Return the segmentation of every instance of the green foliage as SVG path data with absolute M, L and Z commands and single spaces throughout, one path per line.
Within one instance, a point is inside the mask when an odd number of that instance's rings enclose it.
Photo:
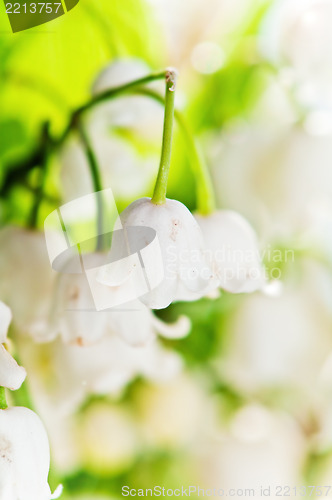
M 91 84 L 96 75 L 108 62 L 116 57 L 134 55 L 143 59 L 153 66 L 163 65 L 161 44 L 154 42 L 157 27 L 152 18 L 152 12 L 143 1 L 129 0 L 124 9 L 122 2 L 102 0 L 98 2 L 82 2 L 70 12 L 46 25 L 13 35 L 9 30 L 9 23 L 5 16 L 0 17 L 0 99 L 1 119 L 0 128 L 0 163 L 6 160 L 5 153 L 16 148 L 17 158 L 22 148 L 25 153 L 36 143 L 43 121 L 50 121 L 53 131 L 58 132 L 62 130 L 67 122 L 70 110 L 89 99 Z M 3 144 L 8 142 L 5 152 Z M 6 135 L 2 132 L 6 127 Z

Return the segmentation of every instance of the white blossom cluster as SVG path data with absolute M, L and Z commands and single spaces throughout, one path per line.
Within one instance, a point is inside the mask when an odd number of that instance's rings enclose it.
M 182 367 L 182 359 L 178 354 L 164 347 L 158 336 L 167 339 L 180 339 L 190 332 L 191 325 L 188 317 L 180 316 L 175 323 L 170 324 L 160 320 L 153 310 L 163 309 L 178 301 L 195 301 L 203 297 L 214 298 L 219 289 L 235 293 L 252 292 L 265 287 L 264 271 L 260 260 L 257 238 L 250 224 L 239 214 L 226 210 L 217 210 L 209 215 L 192 214 L 180 201 L 168 199 L 161 205 L 157 205 L 149 198 L 140 198 L 129 205 L 120 215 L 119 220 L 124 231 L 131 227 L 148 227 L 155 231 L 161 252 L 163 275 L 161 282 L 149 292 L 117 309 L 104 311 L 95 310 L 90 287 L 85 274 L 69 274 L 70 259 L 63 264 L 62 273 L 53 272 L 48 258 L 44 236 L 41 232 L 9 226 L 0 231 L 0 299 L 9 304 L 13 312 L 13 330 L 18 347 L 23 345 L 22 359 L 26 367 L 39 412 L 45 419 L 50 429 L 57 418 L 73 415 L 88 395 L 117 395 L 135 378 L 142 376 L 156 383 L 168 382 L 178 375 Z M 10 407 L 0 410 L 0 496 L 9 500 L 46 500 L 52 497 L 47 481 L 50 460 L 48 442 L 42 422 L 32 411 L 25 408 Z M 26 375 L 25 369 L 19 366 L 7 350 L 7 332 L 11 317 L 11 310 L 0 302 L 0 333 L 1 341 L 0 386 L 12 390 L 19 389 Z M 106 267 L 95 277 L 103 286 L 103 294 L 108 295 L 121 293 L 124 297 L 133 269 L 129 265 L 119 279 L 114 269 Z M 79 182 L 72 183 L 73 170 L 64 164 L 62 175 L 65 201 L 84 194 L 92 188 L 81 186 L 79 180 L 87 177 L 75 170 L 80 168 L 80 154 L 73 157 L 75 174 Z M 105 145 L 109 143 L 102 131 L 115 114 L 113 105 L 99 109 L 91 118 L 93 136 Z M 117 63 L 99 77 L 93 91 L 98 92 L 110 85 L 109 80 L 119 73 L 119 65 L 125 73 L 129 69 Z M 43 403 L 37 399 L 44 382 L 39 377 L 40 369 L 49 373 L 52 383 L 45 382 Z M 97 251 L 85 256 L 91 267 L 98 267 L 102 255 Z M 127 126 L 131 118 L 118 111 L 118 115 Z M 149 270 L 151 274 L 159 272 L 152 258 Z M 137 175 L 125 169 L 126 177 L 138 179 Z M 48 357 L 47 367 L 42 363 L 46 352 Z M 102 145 L 99 153 L 109 158 Z M 124 151 L 119 148 L 119 155 L 124 163 Z M 255 257 L 248 261 L 244 257 L 247 253 Z M 120 144 L 111 144 L 112 152 Z

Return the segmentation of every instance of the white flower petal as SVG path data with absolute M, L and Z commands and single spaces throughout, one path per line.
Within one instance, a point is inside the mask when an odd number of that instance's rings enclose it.
M 254 231 L 248 222 L 239 214 L 235 212 L 227 210 L 219 210 L 207 216 L 196 216 L 203 233 L 208 248 L 210 261 L 220 281 L 220 287 L 232 293 L 249 293 L 262 288 L 265 283 L 264 272 L 261 262 L 257 239 Z
M 285 81 L 288 86 L 292 85 L 295 89 L 298 101 L 308 109 L 312 108 L 321 109 L 325 112 L 327 108 L 331 106 L 331 70 L 332 60 L 330 48 L 332 40 L 330 21 L 332 13 L 332 5 L 330 0 L 278 0 L 272 3 L 262 24 L 260 47 L 264 55 L 275 64 L 284 65 L 286 71 L 281 72 L 281 79 L 285 73 Z
M 143 346 L 147 344 L 156 337 L 156 333 L 153 327 L 153 315 L 151 311 L 139 301 L 137 300 L 123 306 L 117 310 L 108 312 L 109 328 L 111 332 L 120 336 L 126 342 L 132 346 Z
M 69 260 L 62 269 L 57 281 L 53 302 L 49 330 L 60 334 L 66 343 L 77 343 L 81 345 L 93 344 L 105 334 L 107 325 L 107 318 L 105 313 L 97 311 L 95 303 L 87 277 L 86 273 L 76 274 L 67 274 L 70 270 L 73 262 Z M 84 255 L 84 262 L 88 265 L 98 266 L 103 260 L 103 255 L 97 254 Z M 107 287 L 103 287 L 105 293 L 108 293 Z
M 6 342 L 7 334 L 10 323 L 12 319 L 12 314 L 10 308 L 2 302 L 0 302 L 0 343 L 4 343 Z
M 155 344 L 154 349 L 149 352 L 146 352 L 144 362 L 141 367 L 141 372 L 148 378 L 154 382 L 160 383 L 164 383 L 172 379 L 181 372 L 183 364 L 182 360 L 174 351 L 162 349 L 159 344 Z
M 91 283 L 84 274 L 65 274 L 66 269 L 71 267 L 69 261 L 63 268 L 64 273 L 59 276 L 51 316 L 50 324 L 46 328 L 42 323 L 40 326 L 42 330 L 48 331 L 48 335 L 42 334 L 37 338 L 45 337 L 51 340 L 60 334 L 65 343 L 86 346 L 96 343 L 105 335 L 113 334 L 118 335 L 129 344 L 133 346 L 142 346 L 150 342 L 159 332 L 163 335 L 178 338 L 184 336 L 189 328 L 188 322 L 183 319 L 173 325 L 165 325 L 154 316 L 151 310 L 138 299 L 132 300 L 133 290 L 126 287 L 126 283 L 122 286 L 109 287 L 96 282 L 98 286 L 97 293 L 103 295 L 96 299 L 106 307 L 96 310 L 94 289 L 90 288 Z M 104 257 L 99 254 L 86 254 L 83 259 L 86 264 L 95 266 L 96 270 L 95 276 L 99 275 L 98 263 L 103 263 Z M 173 294 L 165 296 L 171 300 L 176 292 L 176 281 L 172 280 L 170 288 Z M 130 282 L 130 276 L 127 281 Z
M 53 284 L 56 273 L 52 270 L 47 251 L 45 237 L 43 232 L 8 226 L 0 230 L 0 298 L 12 309 L 14 326 L 21 332 L 30 333 L 30 327 L 33 323 L 46 320 L 50 305 Z M 2 323 L 0 319 L 0 333 L 2 328 Z
M 163 287 L 158 286 L 150 291 L 147 295 L 143 295 L 140 299 L 146 306 L 152 309 L 163 309 L 168 307 L 175 299 L 175 296 L 178 300 L 182 300 L 182 298 L 178 297 L 178 290 L 179 288 L 176 280 L 169 280 L 165 282 Z M 189 299 L 192 298 L 192 294 L 189 293 Z
M 53 493 L 50 498 L 51 500 L 55 500 L 59 498 L 61 495 L 63 491 L 63 485 L 61 484 L 59 484 L 55 491 Z
M 43 404 L 44 397 L 63 416 L 76 411 L 88 395 L 117 395 L 132 381 L 137 377 L 145 377 L 157 383 L 170 379 L 182 369 L 182 359 L 177 353 L 167 350 L 154 338 L 144 345 L 136 346 L 130 345 L 118 335 L 110 333 L 92 346 L 65 345 L 60 338 L 51 344 L 36 345 L 29 341 L 24 350 L 24 363 L 28 370 L 32 388 Z M 40 395 L 41 371 L 44 375 L 42 382 L 43 386 L 42 399 Z M 47 372 L 45 377 L 45 358 L 50 360 L 46 368 Z M 50 378 L 53 382 L 51 388 L 47 382 Z
M 137 264 L 136 259 L 124 258 L 114 261 L 114 263 L 110 257 L 111 262 L 107 266 L 103 266 L 98 272 L 97 279 L 100 283 L 105 284 L 109 286 L 116 287 L 122 285 L 128 281 L 135 270 L 136 264 Z M 112 245 L 113 248 L 113 242 Z
M 189 334 L 191 327 L 191 323 L 188 317 L 183 315 L 178 318 L 174 323 L 165 323 L 155 316 L 153 318 L 153 322 L 156 329 L 160 335 L 166 338 L 171 339 L 180 339 L 185 337 Z
M 24 368 L 20 367 L 3 345 L 0 345 L 0 386 L 5 387 L 12 390 L 16 390 L 20 388 L 26 377 L 26 372 Z
M 187 336 L 190 331 L 191 324 L 189 319 L 185 316 L 179 317 L 177 321 L 173 323 L 166 323 L 155 316 L 151 310 L 138 301 L 129 305 L 132 309 L 124 307 L 122 311 L 116 311 L 111 313 L 110 318 L 110 327 L 111 331 L 118 334 L 129 344 L 133 346 L 144 346 L 150 342 L 159 334 L 165 338 L 174 339 L 178 339 Z

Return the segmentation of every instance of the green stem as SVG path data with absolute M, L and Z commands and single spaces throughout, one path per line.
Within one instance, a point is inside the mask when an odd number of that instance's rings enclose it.
M 48 159 L 48 155 L 51 150 L 51 140 L 49 132 L 49 124 L 50 123 L 46 122 L 43 127 L 42 134 L 43 152 L 40 162 L 41 171 L 40 172 L 41 178 L 35 194 L 35 198 L 30 215 L 29 222 L 29 226 L 32 228 L 36 228 L 38 225 L 38 217 L 39 209 L 44 197 L 44 189 L 47 175 Z
M 102 192 L 103 188 L 102 183 L 98 162 L 93 150 L 90 140 L 82 123 L 78 121 L 77 125 L 81 140 L 84 147 L 90 170 L 94 191 L 96 193 L 97 201 L 97 243 L 96 247 L 97 251 L 103 249 L 103 221 L 104 215 L 103 211 Z
M 196 182 L 197 208 L 199 213 L 203 215 L 208 215 L 216 209 L 216 203 L 214 190 L 209 171 L 203 157 L 201 150 L 196 143 L 192 132 L 181 114 L 177 112 L 177 121 L 183 133 L 183 135 L 187 143 L 188 150 L 192 167 Z
M 0 410 L 3 410 L 7 408 L 8 407 L 6 399 L 5 388 L 1 386 L 0 387 Z
M 85 112 L 91 109 L 95 106 L 103 102 L 107 101 L 116 97 L 119 95 L 129 92 L 133 89 L 160 79 L 164 79 L 166 74 L 165 69 L 164 71 L 152 73 L 146 76 L 119 86 L 111 88 L 92 97 L 90 101 L 73 111 L 71 118 L 66 128 L 60 137 L 56 140 L 56 146 L 59 147 L 61 146 L 68 136 L 77 122 L 80 116 Z
M 203 215 L 207 215 L 216 209 L 216 203 L 214 190 L 210 175 L 202 154 L 188 125 L 182 113 L 175 109 L 174 113 L 174 117 L 180 128 L 187 146 L 190 163 L 192 167 L 196 183 L 197 202 L 198 212 Z M 148 89 L 138 89 L 136 93 L 150 97 L 164 105 L 164 99 L 159 94 L 152 90 Z
M 100 93 L 95 96 L 87 103 L 76 110 L 75 114 L 78 115 L 90 109 L 96 105 L 109 99 L 119 94 L 124 93 L 133 88 L 145 85 L 159 79 L 164 79 L 166 72 L 166 77 L 169 72 L 164 70 L 165 71 L 152 73 L 146 76 L 119 86 L 110 88 L 104 92 Z
M 164 122 L 161 157 L 158 174 L 153 196 L 151 201 L 155 204 L 160 205 L 165 203 L 166 199 L 167 185 L 171 159 L 172 136 L 173 132 L 174 113 L 175 91 L 177 74 L 175 70 L 170 70 L 166 72 L 166 86 L 165 101 Z
M 155 72 L 143 77 L 120 86 L 114 87 L 93 97 L 90 101 L 73 111 L 67 126 L 61 135 L 61 136 L 55 139 L 53 138 L 51 142 L 53 151 L 60 148 L 69 135 L 72 130 L 76 127 L 81 115 L 95 106 L 101 103 L 131 91 L 134 89 L 150 83 L 157 80 L 165 78 L 166 72 L 165 70 L 159 72 Z M 22 180 L 22 176 L 28 176 L 30 170 L 40 163 L 40 159 L 44 157 L 46 148 L 44 143 L 40 147 L 36 152 L 33 152 L 29 158 L 24 160 L 22 163 L 16 166 L 15 171 L 12 169 L 8 169 L 3 181 L 3 186 L 0 192 L 8 192 L 18 179 L 16 173 L 19 173 L 19 179 Z

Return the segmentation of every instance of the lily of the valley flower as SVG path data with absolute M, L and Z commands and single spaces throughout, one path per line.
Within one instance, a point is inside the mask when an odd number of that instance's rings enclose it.
M 232 293 L 249 293 L 260 289 L 264 284 L 264 271 L 260 260 L 258 243 L 255 232 L 246 219 L 236 212 L 228 210 L 218 210 L 207 216 L 196 215 L 196 218 L 202 231 L 206 245 L 208 249 L 207 253 L 212 269 L 217 276 L 220 282 L 220 287 Z
M 280 64 L 287 63 L 288 79 L 297 86 L 296 96 L 302 104 L 310 108 L 316 108 L 326 112 L 326 105 L 330 107 L 332 103 L 331 88 L 331 74 L 332 60 L 330 48 L 332 37 L 330 26 L 330 21 L 332 13 L 332 5 L 330 0 L 278 0 L 271 5 L 263 24 L 261 46 L 263 52 L 274 63 Z
M 212 160 L 217 196 L 227 207 L 246 215 L 257 229 L 263 241 L 275 241 L 292 242 L 294 235 L 309 241 L 310 245 L 319 248 L 319 252 L 328 250 L 329 244 L 328 240 L 331 233 L 327 228 L 331 213 L 332 185 L 332 174 L 330 166 L 332 161 L 332 143 L 330 135 L 319 137 L 311 135 L 299 126 L 284 126 L 276 130 L 258 125 L 252 120 L 249 124 L 232 127 L 223 133 L 222 150 L 220 148 L 220 136 L 215 143 L 215 156 Z M 222 160 L 223 168 L 219 168 Z
M 47 425 L 50 420 L 50 414 L 56 427 L 56 414 L 61 418 L 75 411 L 88 395 L 118 395 L 131 382 L 137 377 L 142 377 L 156 384 L 161 384 L 171 380 L 178 375 L 182 368 L 182 359 L 178 354 L 169 349 L 164 348 L 156 339 L 152 339 L 147 345 L 135 346 L 130 345 L 114 334 L 109 334 L 93 345 L 89 346 L 69 345 L 58 339 L 50 343 L 37 345 L 29 339 L 21 339 L 21 346 L 24 363 L 29 372 L 31 390 L 34 398 L 38 403 L 38 407 Z M 45 377 L 45 357 L 49 360 L 47 367 L 47 377 Z M 52 388 L 47 384 L 47 380 L 53 380 Z M 44 377 L 41 382 L 41 371 Z
M 152 259 L 146 270 L 148 276 L 163 274 L 162 282 L 150 291 L 141 297 L 142 302 L 153 309 L 159 309 L 167 307 L 171 302 L 178 300 L 190 301 L 199 299 L 218 286 L 218 281 L 214 275 L 204 255 L 205 251 L 202 234 L 196 221 L 188 209 L 179 201 L 168 199 L 162 204 L 158 205 L 153 203 L 150 198 L 141 198 L 129 205 L 120 216 L 122 226 L 125 230 L 131 227 L 148 227 L 155 230 L 158 238 L 161 251 L 163 269 L 159 269 L 159 263 Z M 111 287 L 125 286 L 117 280 L 117 277 L 103 270 L 98 277 L 101 282 Z M 138 248 L 143 248 L 146 244 L 144 231 L 137 237 L 143 241 L 134 241 Z M 133 270 L 128 269 L 128 280 Z
M 12 318 L 10 309 L 0 301 L 0 386 L 13 390 L 19 389 L 23 382 L 26 376 L 26 372 L 24 368 L 20 367 L 4 346 L 7 340 L 7 331 Z
M 12 407 L 4 410 L 0 410 L 0 497 L 4 500 L 49 500 L 58 496 L 52 496 L 48 482 L 48 476 L 50 461 L 50 454 L 48 440 L 44 427 L 38 416 L 29 409 L 21 407 Z
M 231 420 L 227 425 L 218 423 L 211 427 L 199 443 L 197 453 L 198 461 L 194 463 L 197 468 L 200 483 L 209 485 L 209 488 L 219 488 L 219 484 L 223 484 L 227 488 L 231 488 L 235 482 L 239 488 L 255 488 L 263 473 L 267 485 L 277 485 L 281 479 L 286 484 L 297 484 L 301 482 L 304 461 L 307 451 L 307 444 L 303 431 L 295 418 L 281 411 L 272 411 L 257 404 L 250 404 L 242 407 L 235 412 Z M 268 496 L 269 489 L 267 487 L 264 494 Z M 253 498 L 259 498 L 258 494 L 252 494 Z M 270 498 L 278 498 L 272 494 Z
M 43 232 L 16 227 L 8 226 L 0 231 L 0 299 L 12 309 L 14 326 L 21 333 L 26 333 L 34 337 L 37 331 L 45 327 L 47 314 L 49 310 L 52 293 L 53 282 L 56 275 L 50 264 Z M 55 232 L 53 238 L 57 238 Z
M 127 343 L 136 346 L 144 345 L 154 339 L 157 334 L 167 338 L 182 338 L 190 332 L 190 323 L 187 317 L 181 316 L 174 324 L 167 324 L 156 317 L 153 312 L 138 300 L 126 302 L 124 294 L 124 304 L 112 309 L 106 308 L 114 303 L 114 296 L 119 292 L 118 288 L 109 287 L 97 282 L 91 287 L 86 274 L 66 274 L 70 271 L 72 263 L 68 261 L 62 269 L 63 273 L 59 275 L 57 283 L 49 328 L 42 334 L 39 340 L 44 341 L 53 340 L 59 333 L 65 343 L 81 345 L 93 345 L 106 335 L 119 335 Z M 105 262 L 105 256 L 100 253 L 91 253 L 83 256 L 84 261 L 88 268 L 96 268 L 95 275 L 97 277 L 99 267 Z M 105 304 L 104 309 L 96 311 L 95 296 L 98 295 L 97 299 Z
M 330 311 L 331 281 L 326 268 L 309 259 L 302 259 L 288 267 L 283 293 L 278 297 L 271 297 L 260 294 L 246 296 L 228 325 L 228 329 L 230 341 L 227 348 L 227 354 L 223 353 L 218 366 L 222 366 L 220 376 L 223 381 L 227 380 L 232 386 L 247 394 L 255 394 L 274 388 L 278 388 L 278 394 L 284 394 L 291 401 L 292 395 L 296 394 L 296 401 L 292 402 L 294 409 L 300 404 L 306 406 L 310 400 L 318 394 L 317 385 L 318 377 L 332 347 L 330 332 Z M 299 282 L 294 281 L 295 276 Z

